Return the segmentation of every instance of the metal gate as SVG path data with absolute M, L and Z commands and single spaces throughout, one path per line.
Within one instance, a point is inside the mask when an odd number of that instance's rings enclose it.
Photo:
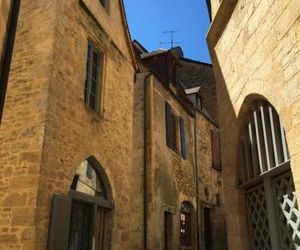
M 289 249 L 287 250 L 296 249 L 300 249 L 300 213 L 298 207 L 296 194 L 293 179 L 290 171 L 287 173 L 279 176 L 273 179 L 272 183 L 273 189 L 274 200 L 276 204 L 277 221 L 279 228 L 280 243 L 281 249 Z
M 252 250 L 293 250 L 300 249 L 300 216 L 290 164 L 290 158 L 286 140 L 285 131 L 279 118 L 278 114 L 272 105 L 265 101 L 254 102 L 252 111 L 249 115 L 249 119 L 245 127 L 240 146 L 240 188 L 246 190 L 246 194 L 248 217 L 248 223 L 251 246 Z
M 300 249 L 300 213 L 298 207 L 296 195 L 292 176 L 290 171 L 279 175 L 271 179 L 271 184 L 270 189 L 267 184 L 261 183 L 254 187 L 247 190 L 247 197 L 248 219 L 251 245 L 253 250 L 262 250 L 269 249 L 271 250 L 277 248 L 281 250 L 289 250 Z M 267 199 L 269 195 L 271 199 Z M 272 202 L 268 204 L 270 200 Z
M 265 192 L 263 184 L 261 184 L 247 191 L 247 196 L 248 220 L 252 245 L 252 249 L 260 250 L 271 249 L 271 242 L 269 230 L 269 223 L 267 215 L 267 209 L 265 196 Z

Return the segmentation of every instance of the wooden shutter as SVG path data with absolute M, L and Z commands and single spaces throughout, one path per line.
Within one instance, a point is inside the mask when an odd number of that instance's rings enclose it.
M 167 145 L 169 148 L 173 148 L 172 131 L 172 116 L 171 118 L 172 113 L 171 108 L 168 102 L 165 102 L 165 110 L 166 126 L 166 139 Z
M 64 250 L 68 249 L 69 231 L 70 226 L 71 204 L 71 198 L 61 195 L 54 195 L 52 202 L 51 214 L 50 221 L 48 241 L 48 250 Z
M 177 152 L 177 121 L 178 123 L 177 118 L 177 117 L 171 110 L 171 127 L 170 125 L 172 140 L 172 147 L 173 151 Z
M 211 142 L 212 160 L 212 167 L 218 170 L 221 170 L 221 165 L 220 148 L 220 142 L 219 133 L 217 131 L 213 130 L 211 130 Z
M 181 116 L 180 118 L 180 127 L 181 143 L 181 150 L 182 158 L 185 159 L 186 159 L 186 148 L 185 133 L 185 125 L 184 120 Z
M 96 231 L 95 235 L 96 241 L 96 250 L 102 250 L 104 245 L 105 239 L 105 218 L 106 212 L 104 208 L 99 207 L 97 210 L 96 223 Z

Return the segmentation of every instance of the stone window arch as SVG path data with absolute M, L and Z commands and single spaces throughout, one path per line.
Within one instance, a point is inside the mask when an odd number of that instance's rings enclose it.
M 80 164 L 76 171 L 71 184 L 68 196 L 59 195 L 55 195 L 53 199 L 49 232 L 48 249 L 58 250 L 62 249 L 75 250 L 106 250 L 110 248 L 111 228 L 112 191 L 107 176 L 101 166 L 94 157 L 89 157 Z
M 246 197 L 248 224 L 251 246 L 252 249 L 272 249 L 276 250 L 295 249 L 300 248 L 300 214 L 292 174 L 290 168 L 290 158 L 284 128 L 279 116 L 273 106 L 268 101 L 254 101 L 252 107 L 249 112 L 241 134 L 240 147 L 240 167 L 239 188 L 245 191 Z

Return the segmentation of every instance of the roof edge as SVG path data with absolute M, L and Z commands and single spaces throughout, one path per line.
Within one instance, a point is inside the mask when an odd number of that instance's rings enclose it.
M 123 24 L 125 28 L 125 36 L 128 38 L 126 39 L 129 47 L 130 52 L 133 65 L 135 71 L 138 71 L 139 67 L 135 56 L 134 51 L 132 44 L 132 41 L 128 24 L 127 20 L 126 13 L 123 0 L 119 0 L 119 2 L 121 9 L 121 15 Z
M 181 57 L 180 60 L 181 60 L 197 64 L 205 65 L 206 66 L 212 67 L 212 64 L 211 63 L 207 63 L 195 60 L 189 58 Z

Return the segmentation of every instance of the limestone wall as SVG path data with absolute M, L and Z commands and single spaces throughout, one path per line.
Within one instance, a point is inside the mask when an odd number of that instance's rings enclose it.
M 10 73 L 2 121 L 0 128 L 0 150 L 1 154 L 0 161 L 0 249 L 34 249 L 37 194 L 42 153 L 43 139 L 45 128 L 46 112 L 51 60 L 53 44 L 55 15 L 57 5 L 55 1 L 29 1 L 22 1 Z
M 113 190 L 114 207 L 112 219 L 112 249 L 141 249 L 142 239 L 142 211 L 140 207 L 142 203 L 141 182 L 137 172 L 133 167 L 132 161 L 133 93 L 134 70 L 122 25 L 119 1 L 111 1 L 109 15 L 104 13 L 99 2 L 95 1 L 99 6 L 91 5 L 91 1 L 84 1 L 85 5 L 76 0 L 62 1 L 27 0 L 22 2 L 11 71 L 0 134 L 0 249 L 46 249 L 49 222 L 50 204 L 53 194 L 68 194 L 74 174 L 80 163 L 90 156 L 94 156 L 101 164 L 108 176 Z M 87 54 L 87 46 L 89 39 L 101 51 L 105 53 L 103 76 L 101 90 L 101 112 L 96 113 L 86 108 L 84 101 L 84 91 Z
M 188 113 L 181 105 L 175 97 L 154 77 L 146 73 L 138 73 L 135 88 L 135 106 L 134 141 L 134 163 L 137 169 L 141 169 L 139 166 L 143 164 L 144 151 L 143 142 L 143 135 L 147 137 L 146 142 L 147 194 L 147 230 L 148 248 L 153 250 L 164 249 L 164 212 L 170 212 L 173 216 L 173 246 L 175 250 L 179 247 L 180 211 L 180 206 L 183 201 L 190 201 L 197 210 L 196 198 L 195 139 L 194 129 L 195 123 L 195 118 Z M 204 218 L 202 212 L 205 206 L 211 208 L 212 216 L 212 235 L 213 249 L 219 249 L 220 245 L 226 250 L 226 233 L 224 211 L 224 201 L 222 189 L 222 173 L 212 168 L 212 163 L 210 129 L 219 130 L 216 126 L 201 113 L 197 113 L 197 121 L 196 125 L 197 137 L 197 162 L 199 177 L 199 219 L 200 230 L 199 235 L 201 249 L 204 249 Z M 181 156 L 181 151 L 179 125 L 177 128 L 177 152 L 175 152 L 166 145 L 165 101 L 168 102 L 177 116 L 182 116 L 185 121 L 185 127 L 187 151 L 187 158 L 185 161 Z M 196 246 L 196 233 L 197 220 L 194 216 L 193 225 L 193 250 Z M 144 134 L 144 116 L 146 113 L 146 134 Z M 209 193 L 207 197 L 204 191 L 205 187 Z M 217 194 L 221 203 L 217 203 Z M 147 109 L 143 109 L 146 101 Z M 146 98 L 145 91 L 144 87 L 146 87 Z
M 190 201 L 196 210 L 196 195 L 195 182 L 194 159 L 194 150 L 193 119 L 184 109 L 169 91 L 165 89 L 161 83 L 157 79 L 153 77 L 152 100 L 151 104 L 153 112 L 153 122 L 152 143 L 153 161 L 151 165 L 152 170 L 151 173 L 152 180 L 151 185 L 152 198 L 150 204 L 151 208 L 149 212 L 149 237 L 151 238 L 149 249 L 155 250 L 164 249 L 164 212 L 168 211 L 172 213 L 173 227 L 173 248 L 178 249 L 180 245 L 179 239 L 180 231 L 180 206 L 183 201 Z M 167 146 L 166 139 L 166 127 L 165 104 L 166 100 L 170 105 L 177 118 L 177 151 L 175 152 Z M 187 154 L 187 158 L 185 161 L 181 155 L 180 131 L 179 120 L 180 116 L 185 120 L 185 130 Z M 193 247 L 195 247 L 196 241 L 193 237 Z
M 224 179 L 225 199 L 230 249 L 248 249 L 248 238 L 245 214 L 245 203 L 243 199 L 243 194 L 236 189 L 237 179 L 236 173 L 238 168 L 237 163 L 237 148 L 238 140 L 237 136 L 240 125 L 239 115 L 248 111 L 248 102 L 260 98 L 265 98 L 274 106 L 283 122 L 286 132 L 288 145 L 291 156 L 291 164 L 297 193 L 300 189 L 300 177 L 299 173 L 300 155 L 300 147 L 299 143 L 300 129 L 299 109 L 300 105 L 300 55 L 299 51 L 300 37 L 300 24 L 299 20 L 300 6 L 298 1 L 254 0 L 256 1 L 241 0 L 226 4 L 219 11 L 213 22 L 208 35 L 208 40 L 217 80 L 219 115 L 224 173 Z M 226 19 L 228 16 L 228 24 Z
M 201 205 L 200 210 L 200 230 L 199 234 L 200 242 L 200 249 L 205 249 L 204 243 L 205 241 L 204 216 L 203 211 L 205 207 L 211 209 L 211 221 L 212 249 L 220 250 L 221 249 L 227 249 L 225 217 L 224 205 L 223 186 L 223 181 L 222 172 L 213 168 L 212 165 L 212 153 L 210 133 L 211 130 L 218 131 L 218 128 L 213 124 L 204 116 L 198 112 L 196 117 L 197 149 L 197 162 L 199 183 L 198 187 L 199 193 L 199 200 Z

